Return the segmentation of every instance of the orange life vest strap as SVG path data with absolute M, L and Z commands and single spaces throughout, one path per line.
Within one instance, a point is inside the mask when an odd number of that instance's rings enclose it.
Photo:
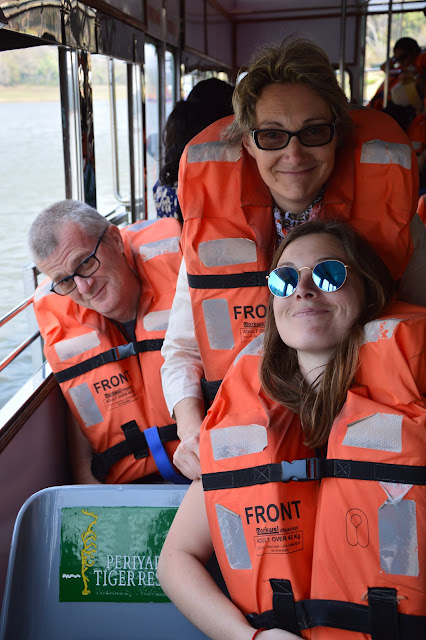
M 201 388 L 206 408 L 211 406 L 222 382 L 222 380 L 215 380 L 209 381 L 204 377 L 200 379 L 201 384 Z
M 358 632 L 371 635 L 371 640 L 409 640 L 426 636 L 426 616 L 420 616 L 398 613 L 397 591 L 393 588 L 373 587 L 368 588 L 368 606 L 349 602 L 333 600 L 303 600 L 295 602 L 290 580 L 281 579 L 271 579 L 273 609 L 259 614 L 249 614 L 247 618 L 254 628 L 279 628 L 293 633 L 301 637 L 301 630 L 317 627 L 326 627 Z
M 121 426 L 126 439 L 110 447 L 103 452 L 97 453 L 92 457 L 91 466 L 92 473 L 98 480 L 103 481 L 107 476 L 111 467 L 117 462 L 128 455 L 134 455 L 135 459 L 147 458 L 150 452 L 144 432 L 141 431 L 135 420 L 133 420 Z M 171 441 L 178 440 L 177 429 L 176 424 L 170 424 L 162 427 L 158 427 L 159 436 L 162 443 Z
M 303 481 L 319 480 L 325 477 L 399 483 L 417 485 L 426 485 L 426 467 L 350 460 L 310 458 L 262 465 L 243 469 L 203 474 L 202 479 L 204 491 L 228 489 L 276 482 Z
M 239 288 L 263 286 L 267 287 L 267 282 L 266 277 L 270 271 L 255 271 L 253 272 L 247 272 L 231 274 L 197 275 L 187 274 L 189 287 L 195 289 L 224 289 Z
M 54 374 L 59 384 L 89 372 L 94 369 L 113 362 L 119 361 L 138 354 L 145 352 L 157 351 L 161 350 L 163 343 L 163 339 L 151 339 L 147 340 L 132 342 L 114 347 L 106 351 L 96 355 L 68 368 Z

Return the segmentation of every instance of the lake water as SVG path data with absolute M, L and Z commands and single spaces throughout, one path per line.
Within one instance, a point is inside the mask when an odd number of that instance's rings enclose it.
M 30 262 L 26 241 L 27 232 L 34 218 L 41 210 L 55 201 L 65 198 L 60 104 L 59 102 L 0 102 L 0 174 L 1 178 L 0 197 L 0 318 L 24 299 L 22 266 Z M 99 100 L 94 103 L 95 135 L 96 144 L 95 153 L 97 176 L 97 209 L 104 214 L 116 207 L 118 203 L 112 194 L 112 166 L 110 146 L 109 100 Z M 0 407 L 4 404 L 33 372 L 30 348 L 0 373 Z M 0 362 L 29 335 L 27 311 L 0 328 Z M 120 161 L 122 173 L 121 192 L 129 193 L 128 161 L 127 138 L 127 123 L 126 100 L 119 100 L 117 106 L 119 127 Z

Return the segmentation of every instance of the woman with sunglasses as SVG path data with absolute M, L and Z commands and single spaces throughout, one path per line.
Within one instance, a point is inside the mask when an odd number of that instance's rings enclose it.
M 230 369 L 203 424 L 200 443 L 202 480 L 193 482 L 177 514 L 162 551 L 158 573 L 163 589 L 188 618 L 209 637 L 219 640 L 287 640 L 301 636 L 313 640 L 406 640 L 425 636 L 426 622 L 424 518 L 425 514 L 425 479 L 426 373 L 424 363 L 426 312 L 422 307 L 390 302 L 395 288 L 387 267 L 362 238 L 344 223 L 312 221 L 291 231 L 277 251 L 268 280 L 271 296 L 265 332 L 240 354 Z M 202 566 L 214 549 L 232 601 L 223 595 Z
M 175 463 L 188 478 L 199 477 L 198 442 L 200 425 L 212 395 L 241 349 L 264 330 L 268 293 L 266 280 L 267 270 L 278 243 L 291 228 L 314 218 L 341 218 L 365 234 L 390 269 L 395 280 L 402 278 L 413 251 L 414 234 L 426 235 L 426 230 L 419 219 L 409 227 L 418 199 L 418 175 L 414 153 L 406 136 L 391 118 L 376 110 L 351 109 L 325 53 L 312 42 L 294 38 L 278 46 L 268 47 L 258 53 L 244 78 L 237 84 L 233 98 L 235 117 L 221 120 L 209 127 L 191 141 L 184 152 L 179 171 L 179 200 L 185 221 L 182 238 L 184 259 L 162 352 L 166 360 L 162 370 L 163 389 L 170 412 L 175 416 L 181 441 L 175 455 Z M 410 302 L 426 305 L 426 290 L 423 275 L 426 265 L 415 263 L 426 259 L 426 251 L 416 247 L 408 273 Z M 406 294 L 407 282 L 404 275 L 399 291 Z

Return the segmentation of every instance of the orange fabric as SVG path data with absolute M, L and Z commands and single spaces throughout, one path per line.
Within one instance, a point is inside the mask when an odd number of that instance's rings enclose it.
M 133 419 L 141 431 L 152 426 L 164 426 L 172 422 L 165 403 L 161 386 L 160 369 L 164 361 L 159 350 L 144 353 L 104 365 L 60 385 L 71 410 L 96 454 L 124 440 L 121 425 Z M 142 293 L 135 330 L 137 341 L 164 338 L 168 314 L 173 300 L 181 257 L 179 248 L 180 224 L 175 219 L 165 219 L 154 222 L 138 222 L 124 229 L 122 234 L 127 260 L 138 274 L 142 284 Z M 50 280 L 41 284 L 35 295 L 35 312 L 45 344 L 45 355 L 54 372 L 59 372 L 105 351 L 128 342 L 116 324 L 96 312 L 79 306 L 68 296 L 59 296 L 49 292 Z M 157 468 L 151 455 L 137 461 L 132 454 L 115 463 L 106 479 L 106 483 L 126 483 L 156 472 Z M 65 347 L 84 335 L 94 346 L 74 355 L 63 355 Z M 176 238 L 172 249 L 150 258 L 147 252 L 149 244 Z M 170 459 L 178 443 L 174 441 L 164 444 Z M 140 248 L 145 250 L 145 260 L 141 257 Z
M 327 599 L 367 605 L 364 596 L 368 587 L 390 587 L 396 589 L 400 598 L 398 609 L 400 613 L 425 616 L 426 607 L 426 546 L 424 542 L 426 500 L 425 487 L 326 477 L 321 481 L 257 484 L 253 486 L 204 491 L 206 508 L 215 551 L 232 600 L 244 614 L 265 612 L 273 608 L 270 578 L 290 580 L 296 601 L 303 599 Z M 403 465 L 425 465 L 426 389 L 426 360 L 423 353 L 426 340 L 426 311 L 422 308 L 397 302 L 381 320 L 367 324 L 365 329 L 366 343 L 360 348 L 360 363 L 355 382 L 332 428 L 327 453 L 329 459 L 354 460 Z M 253 344 L 231 367 L 203 424 L 200 445 L 202 475 L 317 456 L 303 445 L 303 437 L 298 418 L 288 410 L 267 398 L 261 389 L 257 372 L 261 342 L 259 337 L 256 351 Z M 386 528 L 382 518 L 401 502 L 415 518 L 407 540 L 392 516 L 391 536 L 399 535 L 399 547 L 393 548 L 385 541 Z M 233 516 L 233 540 L 237 539 L 237 520 L 242 529 L 248 556 L 242 568 L 237 566 L 236 558 L 241 557 L 241 547 L 230 552 L 225 528 L 219 529 L 222 510 Z M 319 627 L 303 631 L 303 637 L 315 640 L 366 640 L 371 636 L 356 632 Z M 390 435 L 394 419 L 401 425 L 400 438 Z M 387 420 L 382 440 L 377 439 L 378 421 Z M 411 550 L 411 562 L 406 561 L 407 548 Z M 231 429 L 239 425 L 240 431 L 233 436 Z M 257 436 L 253 439 L 253 425 L 257 425 Z M 265 433 L 264 443 L 258 435 L 263 429 Z M 367 419 L 373 422 L 363 431 Z M 376 443 L 370 447 L 363 439 Z
M 373 108 L 379 110 L 384 110 L 384 81 L 379 87 L 373 97 L 370 101 L 366 106 L 369 108 Z M 400 78 L 400 69 L 395 69 L 390 71 L 388 87 L 388 105 L 391 100 L 391 89 L 399 82 Z
M 411 123 L 408 128 L 407 133 L 408 136 L 417 155 L 421 153 L 426 149 L 426 118 L 425 114 L 419 114 Z
M 417 213 L 424 223 L 426 226 L 426 195 L 421 195 L 418 202 Z
M 221 132 L 233 119 L 228 117 L 215 123 L 196 136 L 188 145 L 181 160 L 178 196 L 185 222 L 182 235 L 182 246 L 188 274 L 198 276 L 225 275 L 267 271 L 276 246 L 276 231 L 271 211 L 272 201 L 270 191 L 260 177 L 255 161 L 242 146 L 232 147 L 221 141 Z M 366 236 L 390 269 L 395 279 L 401 278 L 412 252 L 412 245 L 409 224 L 416 209 L 418 197 L 418 173 L 415 155 L 410 146 L 408 138 L 391 117 L 373 110 L 359 109 L 350 111 L 354 126 L 353 135 L 336 154 L 335 167 L 324 193 L 321 215 L 327 218 L 339 218 L 347 221 Z M 263 331 L 268 297 L 266 286 L 256 286 L 213 289 L 197 289 L 190 286 L 195 331 L 207 380 L 221 380 L 237 354 L 251 340 Z M 216 240 L 244 238 L 255 250 L 249 251 L 245 262 L 234 257 L 233 248 L 224 250 L 219 264 L 205 264 L 204 249 Z M 369 157 L 369 140 L 384 141 L 380 158 Z M 208 316 L 210 305 L 220 300 L 222 304 L 221 314 Z M 394 153 L 399 154 L 401 150 L 405 156 L 406 168 L 390 157 Z M 211 333 L 218 333 L 217 327 L 221 327 L 222 333 L 215 342 L 211 340 Z

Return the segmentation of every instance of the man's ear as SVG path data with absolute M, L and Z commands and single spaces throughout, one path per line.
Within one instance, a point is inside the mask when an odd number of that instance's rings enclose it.
M 119 228 L 112 224 L 108 228 L 107 235 L 108 233 L 108 239 L 112 246 L 117 247 L 120 253 L 124 253 L 124 246 Z
M 242 143 L 249 154 L 255 159 L 255 155 L 253 150 L 253 146 L 254 142 L 250 134 L 244 134 L 242 141 Z

